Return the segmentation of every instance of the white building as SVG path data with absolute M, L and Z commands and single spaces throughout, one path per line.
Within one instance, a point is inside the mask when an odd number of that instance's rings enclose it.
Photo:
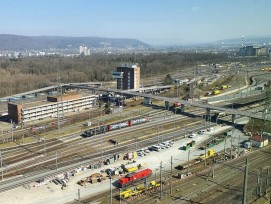
M 20 103 L 18 104 L 14 102 L 8 103 L 8 109 L 9 115 L 12 120 L 17 123 L 39 120 L 44 118 L 57 117 L 58 114 L 62 116 L 63 113 L 74 112 L 78 112 L 85 109 L 93 107 L 96 103 L 98 95 L 92 95 L 81 97 L 81 94 L 77 94 L 69 95 L 63 94 L 65 95 L 61 95 L 54 97 L 48 96 L 47 99 L 49 101 L 36 102 L 25 104 Z
M 81 55 L 89 56 L 90 54 L 90 49 L 87 48 L 87 46 L 80 46 L 79 49 L 80 56 Z
M 267 145 L 268 145 L 268 139 L 267 139 L 261 135 L 257 134 L 256 134 L 252 136 L 251 139 L 251 143 L 253 147 L 261 148 Z

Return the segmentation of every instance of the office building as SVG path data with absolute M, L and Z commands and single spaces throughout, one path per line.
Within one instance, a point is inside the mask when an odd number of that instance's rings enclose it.
M 80 45 L 79 50 L 80 55 L 85 55 L 86 56 L 90 55 L 90 49 L 87 48 L 87 46 L 81 46 Z
M 257 49 L 252 46 L 247 46 L 240 48 L 239 53 L 240 56 L 256 56 L 256 51 Z
M 119 67 L 117 67 L 117 72 L 123 73 L 122 74 L 122 78 L 117 78 L 117 89 L 128 90 L 132 89 L 136 89 L 140 88 L 140 67 L 137 65 L 127 64 L 123 64 Z
M 12 102 L 8 103 L 8 113 L 13 122 L 19 124 L 23 121 L 25 123 L 31 121 L 39 120 L 52 117 L 55 118 L 59 115 L 61 116 L 65 113 L 70 112 L 77 112 L 91 107 L 96 104 L 96 101 L 98 97 L 97 95 L 82 96 L 81 94 L 77 93 L 70 93 L 66 94 L 52 96 L 48 96 L 46 101 L 42 101 L 23 104 L 22 102 Z

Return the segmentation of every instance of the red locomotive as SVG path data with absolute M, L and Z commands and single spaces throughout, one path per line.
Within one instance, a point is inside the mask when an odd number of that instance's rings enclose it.
M 126 176 L 119 179 L 118 183 L 120 187 L 124 187 L 133 183 L 137 181 L 145 178 L 151 176 L 152 172 L 152 170 L 150 169 L 145 169 L 136 173 L 127 174 Z

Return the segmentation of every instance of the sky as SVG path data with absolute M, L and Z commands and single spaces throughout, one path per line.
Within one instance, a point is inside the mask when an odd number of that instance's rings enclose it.
M 271 36 L 271 0 L 0 0 L 0 34 L 13 34 L 31 36 L 39 36 L 39 35 L 84 37 L 89 36 L 121 38 L 132 38 L 137 39 L 152 45 L 162 45 L 185 44 L 203 42 L 211 42 L 224 39 L 239 38 L 252 35 Z

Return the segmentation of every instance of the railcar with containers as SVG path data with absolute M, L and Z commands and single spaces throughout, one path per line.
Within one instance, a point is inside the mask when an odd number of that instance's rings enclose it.
M 144 117 L 142 118 L 138 118 L 132 119 L 125 121 L 108 125 L 101 126 L 93 128 L 90 129 L 85 131 L 82 135 L 84 137 L 90 137 L 94 135 L 102 134 L 107 132 L 132 126 L 137 125 L 148 122 L 149 121 L 148 117 Z

